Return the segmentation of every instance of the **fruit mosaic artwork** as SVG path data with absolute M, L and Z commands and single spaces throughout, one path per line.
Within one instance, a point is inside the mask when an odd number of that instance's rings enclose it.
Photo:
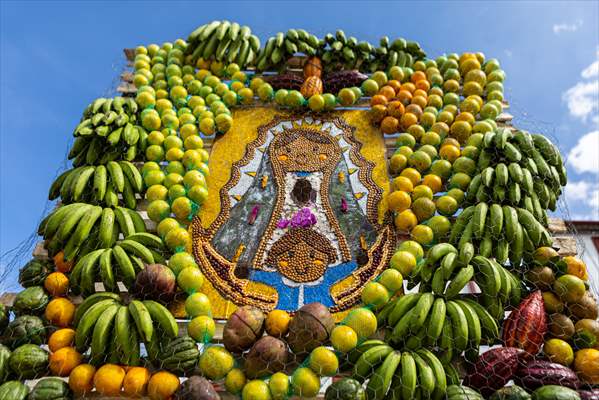
M 283 400 L 293 398 L 323 398 L 327 400 L 416 399 L 599 399 L 599 308 L 584 262 L 573 254 L 566 255 L 554 237 L 548 212 L 555 211 L 568 178 L 558 147 L 543 135 L 516 129 L 505 119 L 504 82 L 507 78 L 498 61 L 480 53 L 446 54 L 431 59 L 417 42 L 382 37 L 377 46 L 339 31 L 319 37 L 302 29 L 290 29 L 260 40 L 247 25 L 217 20 L 198 27 L 185 39 L 128 49 L 129 68 L 119 96 L 92 100 L 75 126 L 68 158 L 72 164 L 50 184 L 48 200 L 59 200 L 37 228 L 41 243 L 33 259 L 20 262 L 19 283 L 24 287 L 9 304 L 0 306 L 0 400 L 102 398 Z

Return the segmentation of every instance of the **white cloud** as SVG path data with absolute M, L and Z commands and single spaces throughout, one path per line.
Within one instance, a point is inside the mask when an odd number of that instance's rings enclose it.
M 581 72 L 581 76 L 586 79 L 588 79 L 599 76 L 599 60 L 597 60 L 594 62 L 586 68 Z M 598 56 L 599 58 L 599 53 Z
M 505 51 L 504 49 L 504 54 L 505 52 L 506 56 L 511 58 L 513 55 L 513 54 L 512 50 L 508 49 L 506 49 Z
M 589 173 L 599 174 L 599 131 L 595 131 L 588 133 L 580 138 L 575 146 L 569 151 L 567 163 L 573 167 L 578 173 L 591 172 Z
M 583 24 L 583 21 L 579 19 L 580 20 L 578 20 L 571 24 L 566 23 L 554 24 L 553 27 L 553 32 L 558 35 L 562 33 L 563 32 L 574 32 L 578 30 Z
M 567 90 L 562 96 L 563 100 L 566 101 L 571 115 L 584 121 L 585 123 L 590 114 L 599 112 L 599 79 L 587 82 L 579 82 L 573 87 Z
M 581 180 L 582 181 L 568 182 L 568 183 L 564 190 L 566 201 L 571 209 L 577 210 L 571 216 L 572 219 L 588 220 L 595 220 L 599 219 L 599 182 L 592 182 Z M 586 212 L 582 212 L 584 208 Z

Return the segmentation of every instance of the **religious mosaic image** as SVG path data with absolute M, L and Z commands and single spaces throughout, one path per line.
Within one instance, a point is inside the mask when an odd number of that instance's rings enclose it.
M 342 116 L 314 119 L 309 116 L 295 117 L 274 116 L 271 121 L 258 127 L 255 138 L 246 144 L 243 157 L 231 165 L 230 179 L 220 189 L 221 208 L 218 216 L 209 227 L 202 227 L 201 215 L 194 223 L 194 254 L 209 281 L 221 296 L 237 305 L 255 305 L 267 310 L 276 308 L 293 312 L 307 303 L 320 302 L 336 312 L 348 309 L 359 299 L 359 289 L 379 272 L 389 257 L 393 241 L 392 233 L 378 211 L 384 190 L 373 181 L 372 174 L 375 163 L 366 159 L 360 152 L 362 143 L 354 137 L 356 128 L 347 123 Z M 341 286 L 339 290 L 333 290 L 335 285 Z

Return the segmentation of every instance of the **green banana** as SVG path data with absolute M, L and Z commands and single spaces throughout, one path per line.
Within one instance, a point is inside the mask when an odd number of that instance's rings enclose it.
M 75 311 L 73 319 L 73 326 L 77 327 L 80 320 L 83 315 L 95 304 L 103 300 L 110 299 L 120 302 L 121 300 L 120 295 L 114 293 L 108 292 L 98 292 L 87 297 L 78 305 Z
M 99 233 L 100 247 L 105 248 L 110 248 L 113 244 L 113 234 L 115 227 L 115 217 L 114 212 L 111 208 L 107 207 L 102 210 L 101 219 L 99 229 Z
M 105 290 L 112 292 L 117 291 L 118 287 L 113 273 L 113 269 L 111 264 L 112 254 L 112 249 L 105 249 L 101 255 L 99 260 L 100 270 L 100 274 Z
M 145 263 L 149 264 L 153 264 L 155 261 L 152 253 L 147 247 L 140 243 L 136 241 L 125 239 L 118 244 L 126 251 L 136 255 L 140 257 Z
M 474 274 L 474 269 L 472 265 L 468 265 L 468 266 L 461 268 L 457 274 L 447 287 L 444 294 L 445 298 L 450 299 L 457 296 L 461 290 L 465 287 L 472 278 Z
M 353 377 L 359 381 L 363 381 L 369 377 L 376 366 L 382 362 L 393 350 L 390 346 L 384 344 L 373 347 L 362 354 L 355 364 L 353 370 Z
M 391 312 L 387 320 L 390 326 L 395 326 L 398 321 L 408 312 L 408 310 L 412 309 L 422 295 L 419 293 L 410 293 L 402 296 L 396 304 L 396 305 Z
M 152 338 L 154 331 L 153 322 L 149 312 L 145 305 L 141 301 L 137 300 L 133 300 L 128 304 L 129 311 L 135 323 L 138 332 L 141 337 L 145 342 L 149 342 Z
M 91 340 L 91 336 L 92 330 L 98 319 L 105 311 L 110 306 L 118 304 L 114 299 L 104 299 L 94 304 L 84 313 L 76 327 L 75 344 L 76 349 L 80 352 L 84 352 L 87 348 Z
M 412 355 L 416 364 L 418 373 L 418 386 L 422 392 L 422 396 L 425 398 L 430 398 L 436 386 L 435 377 L 432 369 L 415 351 Z
M 391 351 L 386 357 L 381 365 L 375 370 L 366 387 L 366 391 L 368 399 L 383 400 L 385 397 L 391 386 L 392 380 L 395 373 L 400 364 L 401 358 L 401 352 L 395 351 Z
M 492 317 L 490 313 L 479 303 L 469 298 L 465 298 L 457 301 L 459 302 L 461 301 L 467 303 L 476 313 L 479 319 L 481 327 L 481 336 L 492 343 L 499 338 L 499 327 L 496 320 Z
M 123 282 L 128 288 L 132 287 L 135 280 L 136 273 L 133 265 L 130 258 L 122 247 L 118 245 L 113 247 L 113 254 L 121 272 Z
M 105 360 L 107 353 L 108 342 L 114 340 L 109 333 L 112 329 L 114 322 L 115 316 L 120 306 L 117 304 L 110 304 L 98 319 L 94 326 L 91 344 L 91 348 L 90 363 L 94 365 L 102 364 Z
M 115 216 L 121 231 L 125 238 L 135 233 L 135 226 L 132 219 L 130 214 L 127 212 L 125 208 L 119 207 L 115 207 L 114 212 Z
M 401 393 L 403 399 L 413 399 L 416 391 L 417 383 L 417 370 L 416 363 L 413 356 L 411 352 L 403 352 L 401 358 Z
M 106 192 L 107 184 L 107 171 L 105 165 L 100 165 L 95 168 L 94 174 L 93 187 L 94 198 L 99 202 L 103 200 Z
M 455 349 L 460 353 L 466 349 L 468 345 L 469 336 L 468 323 L 465 315 L 462 309 L 456 305 L 457 304 L 451 301 L 446 304 L 447 308 L 447 313 L 451 322 L 453 334 Z
M 159 303 L 151 300 L 144 300 L 143 303 L 147 309 L 153 321 L 157 323 L 161 327 L 163 332 L 170 338 L 176 338 L 178 335 L 178 326 L 176 321 L 170 311 L 165 307 Z
M 124 176 L 123 171 L 121 167 L 117 161 L 111 161 L 107 163 L 106 167 L 109 174 L 114 187 L 118 192 L 122 192 L 124 189 Z
M 485 230 L 486 214 L 487 216 L 488 207 L 485 202 L 481 202 L 475 206 L 475 210 L 473 215 L 472 222 L 473 223 L 472 228 L 473 236 L 478 239 L 482 238 Z

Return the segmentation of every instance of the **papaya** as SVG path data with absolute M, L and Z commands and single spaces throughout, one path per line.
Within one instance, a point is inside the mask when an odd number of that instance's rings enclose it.
M 29 394 L 29 390 L 27 386 L 21 382 L 17 381 L 8 381 L 0 386 L 0 400 L 25 400 Z
M 13 349 L 24 344 L 30 343 L 40 345 L 44 343 L 46 338 L 46 329 L 43 322 L 39 317 L 30 315 L 24 315 L 16 318 L 8 325 L 2 337 L 2 343 Z
M 42 286 L 46 277 L 51 271 L 50 265 L 46 262 L 35 259 L 33 259 L 30 261 L 21 268 L 18 279 L 19 283 L 25 288 L 33 286 Z
M 32 379 L 46 374 L 48 370 L 49 359 L 48 352 L 37 345 L 31 344 L 25 344 L 14 350 L 10 356 L 8 361 L 10 368 L 14 375 L 21 379 Z
M 58 378 L 51 377 L 40 380 L 35 386 L 29 395 L 27 400 L 41 400 L 68 399 L 72 398 L 72 393 L 67 383 Z
M 579 394 L 574 390 L 566 387 L 555 385 L 548 385 L 537 388 L 532 394 L 532 400 L 580 400 Z
M 28 314 L 37 315 L 42 314 L 49 300 L 49 297 L 45 292 L 43 287 L 39 286 L 31 286 L 22 291 L 17 294 L 13 305 L 13 309 L 17 315 L 23 315 Z

